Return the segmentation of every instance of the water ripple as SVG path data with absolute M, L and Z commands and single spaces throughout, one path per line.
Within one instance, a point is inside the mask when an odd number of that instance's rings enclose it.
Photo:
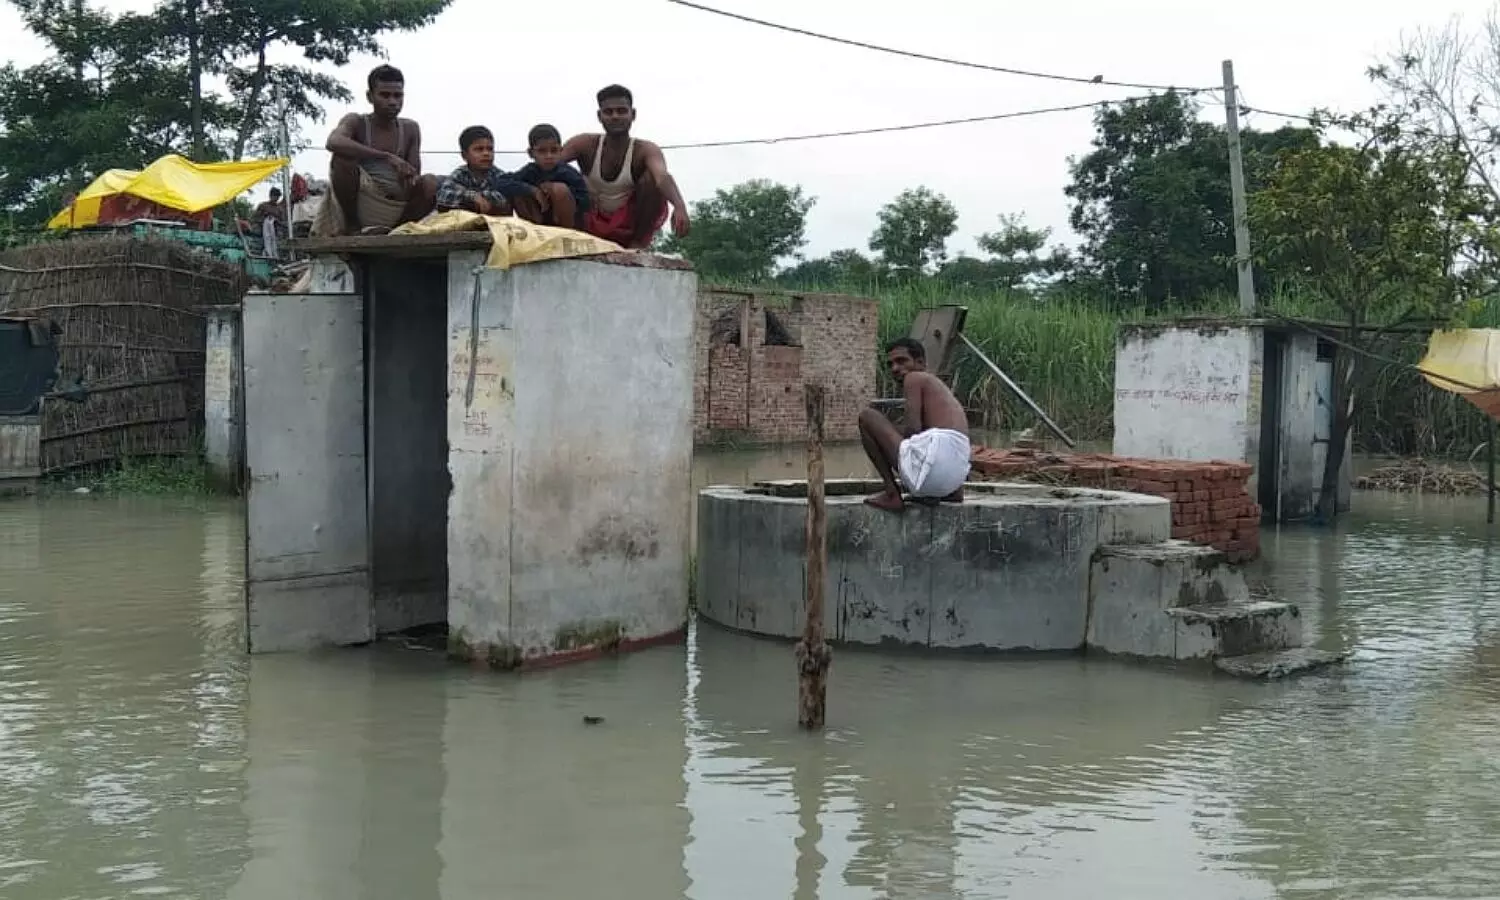
M 1289 528 L 1267 533 L 1262 576 L 1301 606 L 1312 641 L 1355 653 L 1347 669 L 1269 686 L 1103 661 L 930 659 L 839 650 L 832 673 L 829 731 L 807 736 L 794 727 L 795 671 L 788 647 L 696 627 L 689 645 L 511 679 L 449 666 L 438 655 L 385 644 L 366 650 L 245 659 L 239 649 L 239 515 L 233 506 L 63 499 L 0 506 L 0 894 L 20 900 L 101 896 L 467 898 L 476 896 L 859 897 L 1195 896 L 1215 898 L 1485 896 L 1500 882 L 1500 565 L 1476 503 L 1365 496 L 1336 532 Z

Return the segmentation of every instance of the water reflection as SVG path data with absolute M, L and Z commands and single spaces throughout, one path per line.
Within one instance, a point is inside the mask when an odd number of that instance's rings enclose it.
M 843 650 L 835 661 L 830 689 L 830 728 L 819 737 L 795 729 L 795 674 L 788 648 L 699 626 L 694 653 L 696 683 L 690 714 L 689 804 L 694 810 L 694 841 L 686 854 L 696 897 L 726 896 L 736 882 L 751 877 L 766 885 L 764 896 L 1005 896 L 986 892 L 1025 876 L 1034 887 L 1040 861 L 1053 859 L 1052 847 L 1088 847 L 1095 864 L 1111 855 L 1093 843 L 1100 836 L 1163 823 L 1156 810 L 1189 814 L 1193 797 L 1174 784 L 1171 757 L 1204 743 L 1224 713 L 1259 702 L 1254 687 L 1124 665 L 1076 660 L 948 660 Z M 1121 888 L 1169 887 L 1202 880 L 1180 824 L 1168 839 L 1176 851 L 1152 856 L 1152 867 L 1108 883 Z M 1050 874 L 1052 889 L 1096 887 L 1069 862 Z M 820 810 L 821 845 L 808 854 L 809 809 Z
M 112 897 L 145 889 L 162 896 L 221 896 L 248 852 L 237 774 L 243 762 L 243 667 L 231 634 L 220 627 L 226 598 L 199 579 L 204 553 L 219 553 L 198 509 L 151 501 L 80 503 L 63 498 L 0 505 L 0 534 L 6 534 L 0 575 L 0 775 L 0 884 L 7 898 Z M 31 551 L 11 555 L 17 543 Z
M 0 897 L 387 898 L 405 900 L 616 895 L 634 897 L 1060 897 L 1197 895 L 1205 898 L 1487 895 L 1500 879 L 1500 617 L 1496 554 L 1480 501 L 1358 495 L 1355 512 L 1335 531 L 1292 527 L 1266 533 L 1262 576 L 1301 605 L 1313 642 L 1355 652 L 1349 669 L 1271 687 L 1090 659 L 953 659 L 839 650 L 833 666 L 828 731 L 812 736 L 795 729 L 795 672 L 789 646 L 696 627 L 687 645 L 515 678 L 452 667 L 437 654 L 403 645 L 247 660 L 240 654 L 242 531 L 236 506 L 65 497 L 0 504 Z M 713 457 L 698 469 L 700 484 L 780 476 L 802 464 L 797 452 Z M 830 474 L 861 474 L 858 447 L 830 453 Z
M 1268 567 L 1284 594 L 1313 601 L 1322 614 L 1321 644 L 1354 650 L 1355 666 L 1349 673 L 1318 677 L 1267 692 L 1275 700 L 1258 716 L 1235 716 L 1228 736 L 1236 748 L 1236 765 L 1221 774 L 1247 830 L 1223 854 L 1276 885 L 1281 895 L 1298 897 L 1484 895 L 1500 882 L 1496 820 L 1500 807 L 1500 633 L 1495 589 L 1498 559 L 1481 501 L 1385 496 L 1365 498 L 1334 538 L 1303 530 L 1288 530 L 1269 543 Z

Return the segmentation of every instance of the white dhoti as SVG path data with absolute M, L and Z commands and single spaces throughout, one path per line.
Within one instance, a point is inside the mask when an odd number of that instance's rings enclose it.
M 972 451 L 969 436 L 955 430 L 934 428 L 926 430 L 902 441 L 898 450 L 899 475 L 904 487 L 915 497 L 930 498 L 946 497 L 961 488 L 970 473 Z

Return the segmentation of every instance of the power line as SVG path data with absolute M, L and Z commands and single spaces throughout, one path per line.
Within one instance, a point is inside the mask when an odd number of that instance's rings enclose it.
M 1108 80 L 1099 75 L 1091 77 L 1071 76 L 977 63 L 898 49 L 839 37 L 776 23 L 714 8 L 686 0 L 667 0 L 677 5 L 745 22 L 791 33 L 875 51 L 916 59 L 1006 74 L 1065 82 L 1162 91 L 1197 91 L 1205 88 L 1185 88 L 1176 86 L 1126 82 Z
M 1252 106 L 1242 103 L 1240 107 L 1245 112 L 1292 120 L 1304 121 L 1311 123 L 1337 123 L 1339 117 L 1335 116 L 1316 117 L 1310 114 L 1300 114 L 1275 111 Z
M 1121 103 L 1150 99 L 1142 95 L 1109 100 L 1024 110 L 981 116 L 841 131 L 814 133 L 776 137 L 697 142 L 660 145 L 663 150 L 702 149 L 757 145 L 766 145 L 824 139 L 910 131 L 956 125 L 980 123 L 1099 108 Z M 460 155 L 461 151 L 424 149 L 423 154 Z M 521 150 L 496 151 L 496 155 L 524 155 L 529 151 Z

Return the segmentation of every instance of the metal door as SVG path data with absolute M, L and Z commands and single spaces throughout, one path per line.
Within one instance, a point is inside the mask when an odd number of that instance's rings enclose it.
M 248 471 L 246 543 L 247 644 L 252 654 L 362 643 L 374 637 L 367 530 L 362 301 L 358 294 L 248 295 L 242 311 L 246 458 Z
M 1315 398 L 1313 448 L 1313 482 L 1316 490 L 1321 490 L 1322 480 L 1331 438 L 1333 415 L 1334 364 L 1331 355 L 1326 355 L 1321 350 L 1316 361 L 1314 391 Z

